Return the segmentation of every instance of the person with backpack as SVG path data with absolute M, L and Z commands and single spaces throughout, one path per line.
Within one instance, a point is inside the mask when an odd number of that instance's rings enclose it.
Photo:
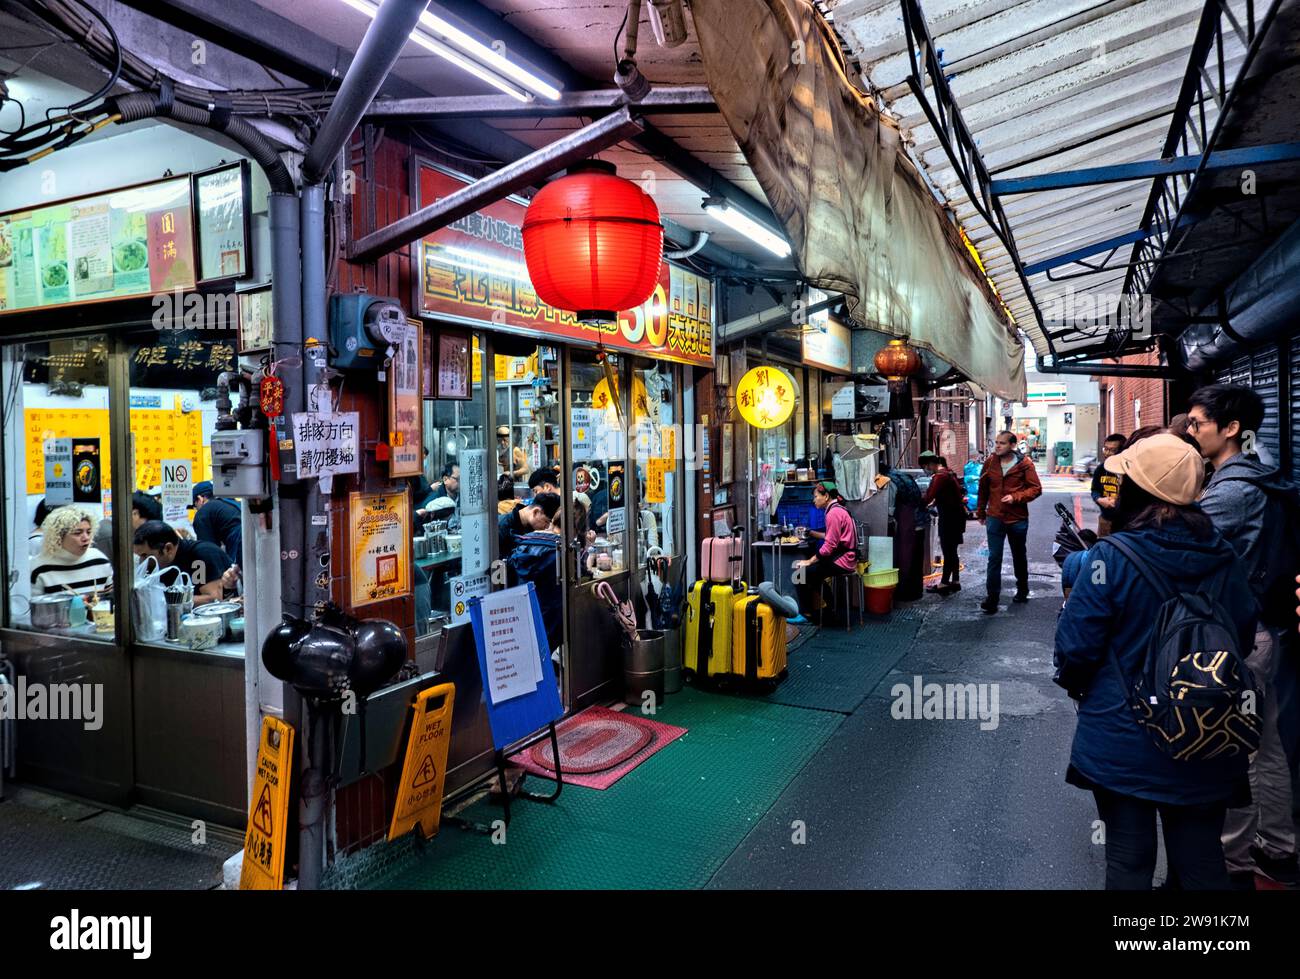
M 1078 720 L 1065 781 L 1093 793 L 1105 831 L 1106 889 L 1150 890 L 1156 862 L 1156 816 L 1161 818 L 1170 873 L 1185 890 L 1228 889 L 1229 883 L 1220 836 L 1226 810 L 1249 798 L 1248 755 L 1258 741 L 1259 724 L 1249 705 L 1256 692 L 1245 660 L 1255 633 L 1255 607 L 1240 558 L 1197 505 L 1205 473 L 1195 444 L 1163 432 L 1144 439 L 1104 463 L 1111 472 L 1122 476 L 1112 517 L 1112 533 L 1092 546 L 1058 620 L 1055 638 L 1056 681 L 1078 702 Z
M 960 591 L 960 562 L 958 549 L 963 539 L 967 515 L 963 488 L 955 475 L 948 469 L 945 458 L 928 450 L 921 453 L 919 459 L 921 465 L 930 475 L 931 479 L 922 502 L 925 507 L 933 506 L 938 512 L 938 534 L 943 557 L 943 566 L 940 584 L 928 586 L 928 590 L 945 596 Z
M 994 452 L 984 463 L 980 477 L 976 516 L 980 524 L 987 526 L 988 556 L 985 600 L 978 606 L 987 614 L 997 613 L 1001 587 L 1004 544 L 1010 539 L 1013 566 L 1017 588 L 1012 602 L 1025 604 L 1029 599 L 1027 545 L 1028 525 L 1028 504 L 1043 493 L 1033 461 L 1016 451 L 1017 436 L 1008 430 L 997 434 Z
M 1243 560 L 1251 590 L 1260 607 L 1260 618 L 1247 661 L 1259 685 L 1262 740 L 1250 768 L 1253 802 L 1249 807 L 1230 811 L 1224 826 L 1224 844 L 1229 872 L 1237 886 L 1253 890 L 1256 872 L 1281 883 L 1295 884 L 1298 878 L 1295 831 L 1293 822 L 1291 768 L 1279 729 L 1294 728 L 1294 698 L 1283 706 L 1288 716 L 1280 717 L 1279 679 L 1286 688 L 1295 664 L 1290 585 L 1300 559 L 1300 494 L 1295 486 L 1249 451 L 1263 422 L 1265 410 L 1261 396 L 1246 386 L 1218 384 L 1200 388 L 1190 397 L 1187 428 L 1214 471 L 1199 505 Z

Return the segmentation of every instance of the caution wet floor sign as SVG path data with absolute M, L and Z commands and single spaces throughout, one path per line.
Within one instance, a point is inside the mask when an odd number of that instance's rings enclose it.
M 293 755 L 294 730 L 289 724 L 272 717 L 265 717 L 263 721 L 249 817 L 246 834 L 240 889 L 278 889 L 282 888 L 285 859 L 284 851 Z
M 442 684 L 421 692 L 413 706 L 414 716 L 402 773 L 399 793 L 388 837 L 391 841 L 419 825 L 425 837 L 430 838 L 436 833 L 439 825 L 447 755 L 449 746 L 454 693 L 454 684 Z

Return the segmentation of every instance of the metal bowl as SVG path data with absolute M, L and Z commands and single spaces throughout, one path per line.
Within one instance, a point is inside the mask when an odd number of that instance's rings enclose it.
M 73 597 L 69 594 L 64 593 L 38 596 L 30 600 L 31 626 L 36 629 L 63 628 L 70 628 L 70 610 Z
M 232 624 L 235 619 L 243 615 L 243 606 L 233 602 L 218 602 L 203 605 L 196 614 L 205 617 L 217 618 L 221 621 L 222 629 L 219 641 L 227 641 L 233 639 L 233 629 Z

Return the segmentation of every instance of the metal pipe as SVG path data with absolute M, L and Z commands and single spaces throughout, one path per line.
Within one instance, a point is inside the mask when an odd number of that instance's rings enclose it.
M 280 364 L 276 374 L 284 383 L 284 413 L 288 416 L 304 410 L 305 404 L 301 364 L 303 337 L 299 204 L 297 196 L 292 194 L 270 194 L 269 199 L 270 228 L 272 252 L 273 357 Z M 301 574 L 295 573 L 303 547 L 302 498 L 296 491 L 296 480 L 282 481 L 277 490 L 280 501 L 280 548 L 284 559 L 282 602 L 284 613 L 300 617 L 304 614 Z M 273 430 L 267 437 L 275 438 Z
M 412 121 L 455 118 L 514 117 L 540 118 L 607 114 L 620 108 L 627 100 L 620 88 L 596 91 L 564 92 L 559 99 L 522 103 L 510 96 L 484 95 L 394 99 L 378 99 L 363 113 L 367 121 L 388 121 L 401 119 Z M 717 111 L 716 101 L 707 86 L 672 86 L 655 89 L 636 103 L 641 111 L 655 110 L 676 113 L 712 113 Z
M 386 78 L 415 28 L 428 0 L 383 0 L 370 25 L 345 75 L 329 111 L 303 162 L 303 183 L 311 185 L 322 180 Z
M 690 245 L 682 249 L 676 250 L 666 250 L 663 258 L 677 260 L 692 256 L 705 247 L 709 240 L 710 234 L 704 231 L 697 231 Z
M 754 335 L 768 332 L 792 320 L 793 311 L 790 305 L 778 305 L 724 324 L 717 329 L 719 342 L 732 342 Z M 818 313 L 842 302 L 844 296 L 836 295 L 806 306 L 803 311 L 807 315 Z
M 309 702 L 306 709 L 308 738 L 306 767 L 300 784 L 299 828 L 299 865 L 298 890 L 319 890 L 324 864 L 324 840 L 326 821 L 327 784 L 325 774 L 329 759 L 329 730 L 334 711 L 329 707 Z
M 507 195 L 533 185 L 576 162 L 643 131 L 645 125 L 633 116 L 625 105 L 617 111 L 554 142 L 437 201 L 355 241 L 349 251 L 349 259 L 355 262 L 369 261 L 429 234 Z
M 300 215 L 303 272 L 302 287 L 304 352 L 303 357 L 303 387 L 311 407 L 311 393 L 326 382 L 325 352 L 327 348 L 327 311 L 325 221 L 325 189 L 319 184 L 302 188 Z M 329 597 L 328 589 L 315 584 L 322 571 L 321 557 L 328 559 L 330 552 L 328 526 L 317 519 L 326 512 L 317 480 L 309 480 L 304 503 L 304 551 L 301 571 L 304 603 L 308 610 L 318 609 Z M 330 410 L 329 403 L 313 406 L 321 410 Z

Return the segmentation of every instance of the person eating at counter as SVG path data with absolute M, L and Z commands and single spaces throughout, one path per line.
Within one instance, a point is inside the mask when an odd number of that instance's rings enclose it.
M 221 601 L 223 596 L 223 575 L 232 566 L 225 552 L 214 544 L 204 541 L 182 539 L 171 526 L 161 521 L 147 521 L 137 529 L 133 537 L 133 551 L 141 558 L 153 556 L 165 571 L 161 579 L 164 587 L 170 586 L 181 571 L 189 574 L 194 587 L 194 606 Z
M 515 548 L 518 537 L 534 532 L 547 531 L 560 508 L 563 500 L 556 494 L 540 494 L 528 505 L 517 505 L 508 513 L 500 515 L 498 521 L 499 555 L 502 560 L 507 559 Z
M 61 506 L 51 511 L 42 523 L 43 542 L 39 555 L 34 558 L 31 574 L 31 592 L 33 596 L 71 591 L 85 599 L 110 594 L 113 580 L 112 562 L 105 554 L 91 545 L 93 521 L 91 514 L 75 506 Z

